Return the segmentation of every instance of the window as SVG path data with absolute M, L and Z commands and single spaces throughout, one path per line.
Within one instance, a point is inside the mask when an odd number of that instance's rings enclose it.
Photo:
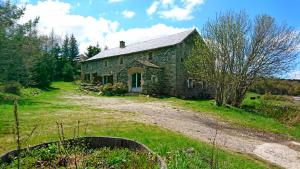
M 108 66 L 108 61 L 104 61 L 105 68 L 106 67 Z
M 154 83 L 157 83 L 158 81 L 158 79 L 156 75 L 152 75 L 151 77 L 151 81 Z
M 102 81 L 103 81 L 102 84 L 104 85 L 109 83 L 113 85 L 113 75 L 109 75 L 111 76 L 103 76 Z
M 182 62 L 185 60 L 181 57 L 180 61 L 181 59 L 181 63 Z
M 187 87 L 189 88 L 193 88 L 194 87 L 193 83 L 193 79 L 189 78 L 187 81 Z
M 154 53 L 150 52 L 148 54 L 148 60 L 153 60 L 153 54 Z
M 108 76 L 103 76 L 103 82 L 102 83 L 103 85 L 108 84 Z
M 84 77 L 84 81 L 88 81 L 86 82 L 90 81 L 90 74 L 85 74 Z
M 124 58 L 122 57 L 120 57 L 120 65 L 123 64 L 124 60 Z

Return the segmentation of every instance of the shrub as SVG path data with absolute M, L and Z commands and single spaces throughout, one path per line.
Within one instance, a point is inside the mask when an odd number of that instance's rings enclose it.
M 282 101 L 293 101 L 293 98 L 288 96 L 277 95 L 273 95 L 269 92 L 263 95 L 263 100 L 267 100 Z
M 120 83 L 116 83 L 113 85 L 109 83 L 110 84 L 103 85 L 99 87 L 100 92 L 104 95 L 109 96 L 118 95 L 122 95 L 126 93 L 127 93 L 127 87 L 124 83 L 118 82 Z
M 281 122 L 288 124 L 294 125 L 295 124 L 300 123 L 300 113 L 296 106 L 289 105 L 285 105 L 275 104 L 270 101 L 262 99 L 259 107 L 257 107 L 258 112 L 266 117 L 270 117 L 276 119 Z
M 5 93 L 10 93 L 18 95 L 20 95 L 20 93 L 22 86 L 19 82 L 13 81 L 9 81 L 11 82 L 8 82 L 4 84 L 0 87 L 0 90 L 4 92 Z

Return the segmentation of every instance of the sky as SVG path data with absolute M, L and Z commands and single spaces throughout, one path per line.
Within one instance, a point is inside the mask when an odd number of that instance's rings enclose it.
M 38 16 L 41 18 L 38 27 L 39 31 L 44 34 L 49 34 L 53 28 L 57 35 L 62 36 L 66 34 L 74 34 L 78 40 L 81 54 L 85 51 L 88 45 L 96 45 L 98 42 L 101 47 L 107 46 L 109 49 L 118 46 L 119 41 L 123 40 L 128 44 L 176 33 L 187 29 L 194 28 L 201 30 L 206 21 L 210 18 L 214 18 L 217 13 L 230 10 L 236 11 L 245 10 L 252 19 L 257 15 L 266 14 L 273 16 L 278 23 L 285 23 L 293 27 L 300 32 L 300 0 L 12 0 L 10 1 L 22 6 L 26 6 L 26 10 L 21 22 L 25 22 Z M 300 79 L 300 55 L 294 68 L 286 77 L 289 78 Z

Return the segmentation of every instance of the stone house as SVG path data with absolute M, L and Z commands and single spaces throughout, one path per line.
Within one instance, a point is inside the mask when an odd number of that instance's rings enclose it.
M 188 76 L 184 66 L 184 61 L 194 47 L 195 38 L 201 38 L 196 29 L 191 29 L 186 31 L 171 35 L 159 38 L 132 44 L 126 46 L 125 41 L 120 41 L 120 46 L 116 48 L 103 50 L 102 52 L 82 62 L 81 80 L 90 81 L 98 84 L 102 84 L 121 82 L 127 85 L 129 92 L 139 92 L 145 94 L 156 95 L 164 95 L 184 97 L 208 97 L 209 93 L 207 88 L 203 82 L 196 81 Z

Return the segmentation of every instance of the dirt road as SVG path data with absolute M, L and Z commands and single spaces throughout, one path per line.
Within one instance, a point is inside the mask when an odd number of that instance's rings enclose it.
M 161 101 L 144 102 L 123 98 L 94 97 L 90 96 L 70 95 L 67 99 L 76 104 L 92 106 L 96 108 L 101 108 L 135 113 L 131 120 L 146 123 L 154 124 L 171 130 L 176 131 L 193 138 L 210 143 L 213 138 L 216 137 L 217 144 L 225 148 L 238 152 L 254 155 L 269 162 L 285 168 L 294 169 L 300 169 L 300 143 L 284 139 L 275 135 L 252 131 L 248 129 L 233 127 L 226 123 L 217 120 L 203 113 L 195 112 L 179 107 L 175 107 L 171 102 Z

